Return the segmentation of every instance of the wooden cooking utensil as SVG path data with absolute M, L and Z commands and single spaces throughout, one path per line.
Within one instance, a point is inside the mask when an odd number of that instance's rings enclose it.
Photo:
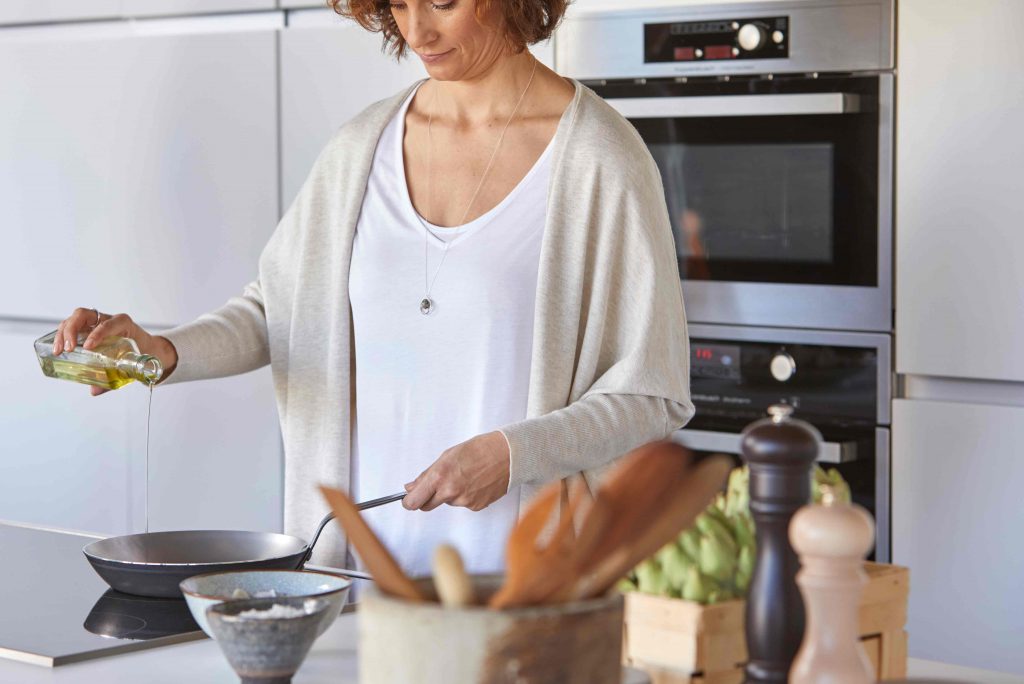
M 573 514 L 583 501 L 582 487 L 577 487 L 570 497 L 568 511 L 546 545 L 541 548 L 538 538 L 550 516 L 559 495 L 559 482 L 548 486 L 535 500 L 510 537 L 507 550 L 508 574 L 505 584 L 489 603 L 490 607 L 501 608 L 559 602 L 570 598 L 578 579 L 643 532 L 653 519 L 652 511 L 672 500 L 685 479 L 691 458 L 689 450 L 670 442 L 657 442 L 643 446 L 627 455 L 611 474 L 587 512 L 578 540 L 572 530 Z
M 692 467 L 667 501 L 661 506 L 642 505 L 637 508 L 644 508 L 643 514 L 618 526 L 619 530 L 609 532 L 608 537 L 627 537 L 628 541 L 605 556 L 593 556 L 589 567 L 570 592 L 570 599 L 585 599 L 602 595 L 639 563 L 673 540 L 692 523 L 724 485 L 732 468 L 732 460 L 723 454 L 706 458 Z
M 459 552 L 452 546 L 443 543 L 435 549 L 432 565 L 434 583 L 440 602 L 447 607 L 457 607 L 472 605 L 476 602 L 471 580 L 465 570 L 463 562 Z
M 645 445 L 633 451 L 610 473 L 598 492 L 596 508 L 604 508 L 600 513 L 603 518 L 586 519 L 580 534 L 580 549 L 577 565 L 582 573 L 596 566 L 598 562 L 622 548 L 649 525 L 653 514 L 660 510 L 678 496 L 678 490 L 688 478 L 692 455 L 684 446 L 668 441 L 660 441 Z
M 493 608 L 507 608 L 516 597 L 526 593 L 526 586 L 537 579 L 533 576 L 540 552 L 537 547 L 538 540 L 559 500 L 561 489 L 561 482 L 553 482 L 547 486 L 535 497 L 510 534 L 506 546 L 506 574 L 504 584 L 490 599 L 488 605 Z
M 401 568 L 380 540 L 367 524 L 354 503 L 340 490 L 320 486 L 320 490 L 334 512 L 337 519 L 344 529 L 349 540 L 353 544 L 373 578 L 382 591 L 395 596 L 418 602 L 424 601 L 425 597 Z

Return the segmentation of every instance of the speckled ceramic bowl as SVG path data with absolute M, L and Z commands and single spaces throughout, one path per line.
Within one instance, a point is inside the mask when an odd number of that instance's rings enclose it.
M 292 677 L 301 665 L 317 637 L 332 620 L 330 602 L 321 598 L 280 597 L 262 599 L 234 600 L 210 606 L 205 616 L 218 644 L 232 667 L 241 679 L 242 684 L 290 684 Z M 267 611 L 276 606 L 284 606 L 301 609 L 303 614 L 293 617 L 246 617 L 240 614 L 246 611 Z
M 194 576 L 182 581 L 179 585 L 195 620 L 207 635 L 216 638 L 209 628 L 206 612 L 209 607 L 223 602 L 240 600 L 233 596 L 238 589 L 243 590 L 252 598 L 264 592 L 275 591 L 277 597 L 318 597 L 330 603 L 329 618 L 321 627 L 321 632 L 329 627 L 340 613 L 346 603 L 352 582 L 349 578 L 321 572 L 289 570 L 256 570 L 213 573 Z

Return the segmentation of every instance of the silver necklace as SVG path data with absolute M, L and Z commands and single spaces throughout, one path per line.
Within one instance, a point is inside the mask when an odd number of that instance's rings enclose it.
M 496 144 L 479 182 L 462 216 L 455 234 L 445 244 L 440 262 L 432 278 L 429 278 L 428 246 L 430 229 L 426 222 L 422 220 L 424 232 L 424 279 L 425 293 L 419 305 L 420 312 L 424 315 L 429 315 L 435 309 L 435 303 L 431 296 L 432 289 L 439 273 L 444 264 L 449 249 L 458 237 L 464 226 L 469 213 L 493 164 L 508 127 L 514 118 L 532 83 L 537 67 L 537 60 L 534 59 L 533 68 L 528 82 L 500 134 Z M 435 89 L 431 102 L 431 112 L 428 118 L 428 194 L 430 198 L 431 214 L 436 215 L 433 204 L 434 198 L 432 183 L 433 178 L 432 155 L 432 140 L 431 127 L 434 108 L 433 104 L 437 93 Z

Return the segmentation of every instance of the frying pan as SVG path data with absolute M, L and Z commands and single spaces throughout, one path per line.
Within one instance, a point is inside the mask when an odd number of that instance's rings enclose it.
M 113 537 L 90 543 L 83 548 L 83 552 L 97 574 L 113 589 L 129 594 L 152 597 L 181 598 L 179 583 L 186 578 L 203 573 L 263 569 L 301 569 L 310 558 L 313 548 L 326 524 L 335 517 L 332 511 L 322 519 L 311 543 L 286 534 L 244 531 L 209 530 L 144 533 Z M 363 510 L 400 500 L 406 496 L 404 492 L 357 504 Z

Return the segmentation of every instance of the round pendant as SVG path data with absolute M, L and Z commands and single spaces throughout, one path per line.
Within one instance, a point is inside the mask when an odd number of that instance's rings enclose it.
M 420 307 L 420 311 L 423 315 L 427 315 L 431 313 L 433 309 L 433 301 L 429 298 L 426 297 L 421 300 Z

